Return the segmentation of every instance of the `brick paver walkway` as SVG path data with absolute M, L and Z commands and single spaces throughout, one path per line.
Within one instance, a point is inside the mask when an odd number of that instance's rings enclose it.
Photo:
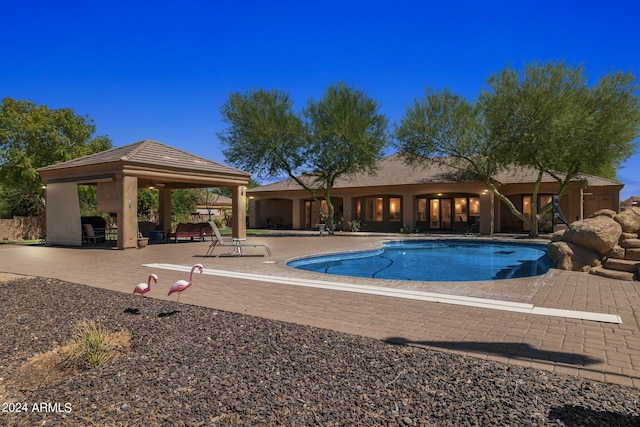
M 634 308 L 640 306 L 639 282 L 616 281 L 582 273 L 553 270 L 542 277 L 484 282 L 395 282 L 328 276 L 291 269 L 285 265 L 286 261 L 304 255 L 348 250 L 376 248 L 387 236 L 350 235 L 327 237 L 308 234 L 295 236 L 268 235 L 248 237 L 250 242 L 268 244 L 274 254 L 271 258 L 264 256 L 264 248 L 247 249 L 247 256 L 241 258 L 224 256 L 204 258 L 209 242 L 153 244 L 145 248 L 120 251 L 104 247 L 65 248 L 37 246 L 0 245 L 0 281 L 3 273 L 49 277 L 128 293 L 151 272 L 159 274 L 160 281 L 147 296 L 164 299 L 171 283 L 187 277 L 185 273 L 168 270 L 152 270 L 142 264 L 164 263 L 188 266 L 199 262 L 209 269 L 278 276 L 336 281 L 529 303 L 542 307 L 614 314 L 621 316 L 621 324 L 513 312 L 287 285 L 260 281 L 205 275 L 197 276 L 193 286 L 179 298 L 181 302 L 330 329 L 343 332 L 552 371 L 640 388 L 640 350 L 639 315 Z M 224 255 L 226 248 L 219 248 L 215 253 Z

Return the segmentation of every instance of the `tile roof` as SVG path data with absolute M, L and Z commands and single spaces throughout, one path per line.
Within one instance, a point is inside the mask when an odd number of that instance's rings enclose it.
M 50 171 L 76 167 L 113 163 L 148 165 L 155 167 L 178 169 L 188 171 L 206 172 L 250 177 L 249 173 L 197 156 L 156 141 L 147 139 L 141 141 L 61 163 L 40 168 L 39 171 Z
M 352 176 L 338 178 L 333 189 L 379 186 L 411 185 L 437 183 L 451 183 L 470 182 L 460 176 L 456 169 L 432 160 L 417 166 L 407 166 L 397 153 L 380 159 L 377 171 L 371 175 L 363 173 Z M 532 168 L 515 168 L 499 173 L 494 179 L 502 184 L 533 183 L 537 177 L 537 171 Z M 302 188 L 291 178 L 247 190 L 251 192 L 298 190 Z M 621 183 L 616 181 L 584 174 L 573 181 L 585 179 L 590 186 L 621 185 Z M 555 182 L 554 178 L 544 173 L 543 182 Z

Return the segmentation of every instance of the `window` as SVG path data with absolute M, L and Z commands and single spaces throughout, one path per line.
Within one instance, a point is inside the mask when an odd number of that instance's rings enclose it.
M 440 199 L 430 199 L 430 218 L 431 222 L 430 224 L 430 228 L 435 229 L 440 229 Z
M 366 198 L 365 201 L 365 221 L 377 222 L 381 222 L 383 219 L 383 198 Z
M 468 213 L 467 198 L 455 198 L 454 202 L 455 206 L 455 221 L 462 222 L 466 223 L 468 219 Z
M 427 200 L 424 198 L 419 198 L 417 202 L 417 213 L 416 220 L 419 221 L 427 221 Z
M 449 199 L 441 199 L 441 221 L 440 228 L 445 229 L 451 229 L 452 225 L 452 201 L 449 197 Z
M 552 202 L 552 195 L 539 195 L 536 211 L 539 219 L 538 223 L 539 231 L 548 232 L 552 231 L 553 227 L 553 214 L 552 210 L 543 216 L 539 215 L 540 210 Z M 532 217 L 532 196 L 528 195 L 523 196 L 523 213 L 530 221 Z M 529 227 L 525 224 L 523 224 L 523 230 L 528 231 Z
M 328 207 L 326 201 L 322 199 L 321 205 L 323 216 L 322 220 L 319 216 L 316 201 L 305 201 L 305 224 L 307 228 L 314 228 L 318 223 L 323 222 L 328 212 Z
M 469 200 L 469 214 L 473 216 L 477 216 L 480 215 L 480 206 L 479 197 L 470 197 Z
M 401 199 L 399 198 L 390 198 L 389 201 L 389 220 L 392 221 L 401 221 Z
M 553 210 L 551 210 L 539 218 L 539 232 L 553 232 Z M 552 202 L 552 195 L 540 195 L 539 198 L 539 209 L 541 209 Z

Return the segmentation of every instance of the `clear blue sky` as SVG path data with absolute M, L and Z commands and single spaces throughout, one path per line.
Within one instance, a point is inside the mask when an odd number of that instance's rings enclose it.
M 108 135 L 116 147 L 149 138 L 225 163 L 216 133 L 224 128 L 219 111 L 231 92 L 245 92 L 253 88 L 278 89 L 289 93 L 299 109 L 311 98 L 319 99 L 328 86 L 340 80 L 378 100 L 391 123 L 397 122 L 414 99 L 423 95 L 425 88 L 448 89 L 474 101 L 490 75 L 510 65 L 516 68 L 536 60 L 543 62 L 564 60 L 574 65 L 583 65 L 594 80 L 611 71 L 629 71 L 640 77 L 640 2 L 634 0 L 402 1 L 247 1 L 229 2 L 211 1 L 119 0 L 99 2 L 22 0 L 4 2 L 0 11 L 0 96 L 31 101 L 54 108 L 71 107 L 78 115 L 89 115 L 97 124 L 97 135 Z M 625 184 L 621 199 L 640 194 L 640 152 L 624 165 L 618 176 Z

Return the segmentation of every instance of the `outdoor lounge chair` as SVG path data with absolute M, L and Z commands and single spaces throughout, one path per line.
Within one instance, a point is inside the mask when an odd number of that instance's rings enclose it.
M 209 222 L 213 230 L 213 234 L 211 235 L 212 241 L 205 256 L 208 257 L 212 255 L 214 249 L 219 246 L 222 247 L 230 247 L 231 249 L 230 253 L 235 256 L 240 256 L 244 255 L 243 248 L 248 246 L 253 247 L 261 246 L 265 248 L 268 255 L 271 256 L 271 252 L 269 248 L 266 244 L 251 244 L 245 243 L 246 239 L 231 237 L 225 239 L 221 235 L 219 230 L 214 222 Z
M 104 229 L 94 229 L 91 224 L 83 224 L 84 232 L 84 237 L 87 243 L 93 243 L 94 245 L 99 242 L 104 242 L 105 238 L 105 234 Z

